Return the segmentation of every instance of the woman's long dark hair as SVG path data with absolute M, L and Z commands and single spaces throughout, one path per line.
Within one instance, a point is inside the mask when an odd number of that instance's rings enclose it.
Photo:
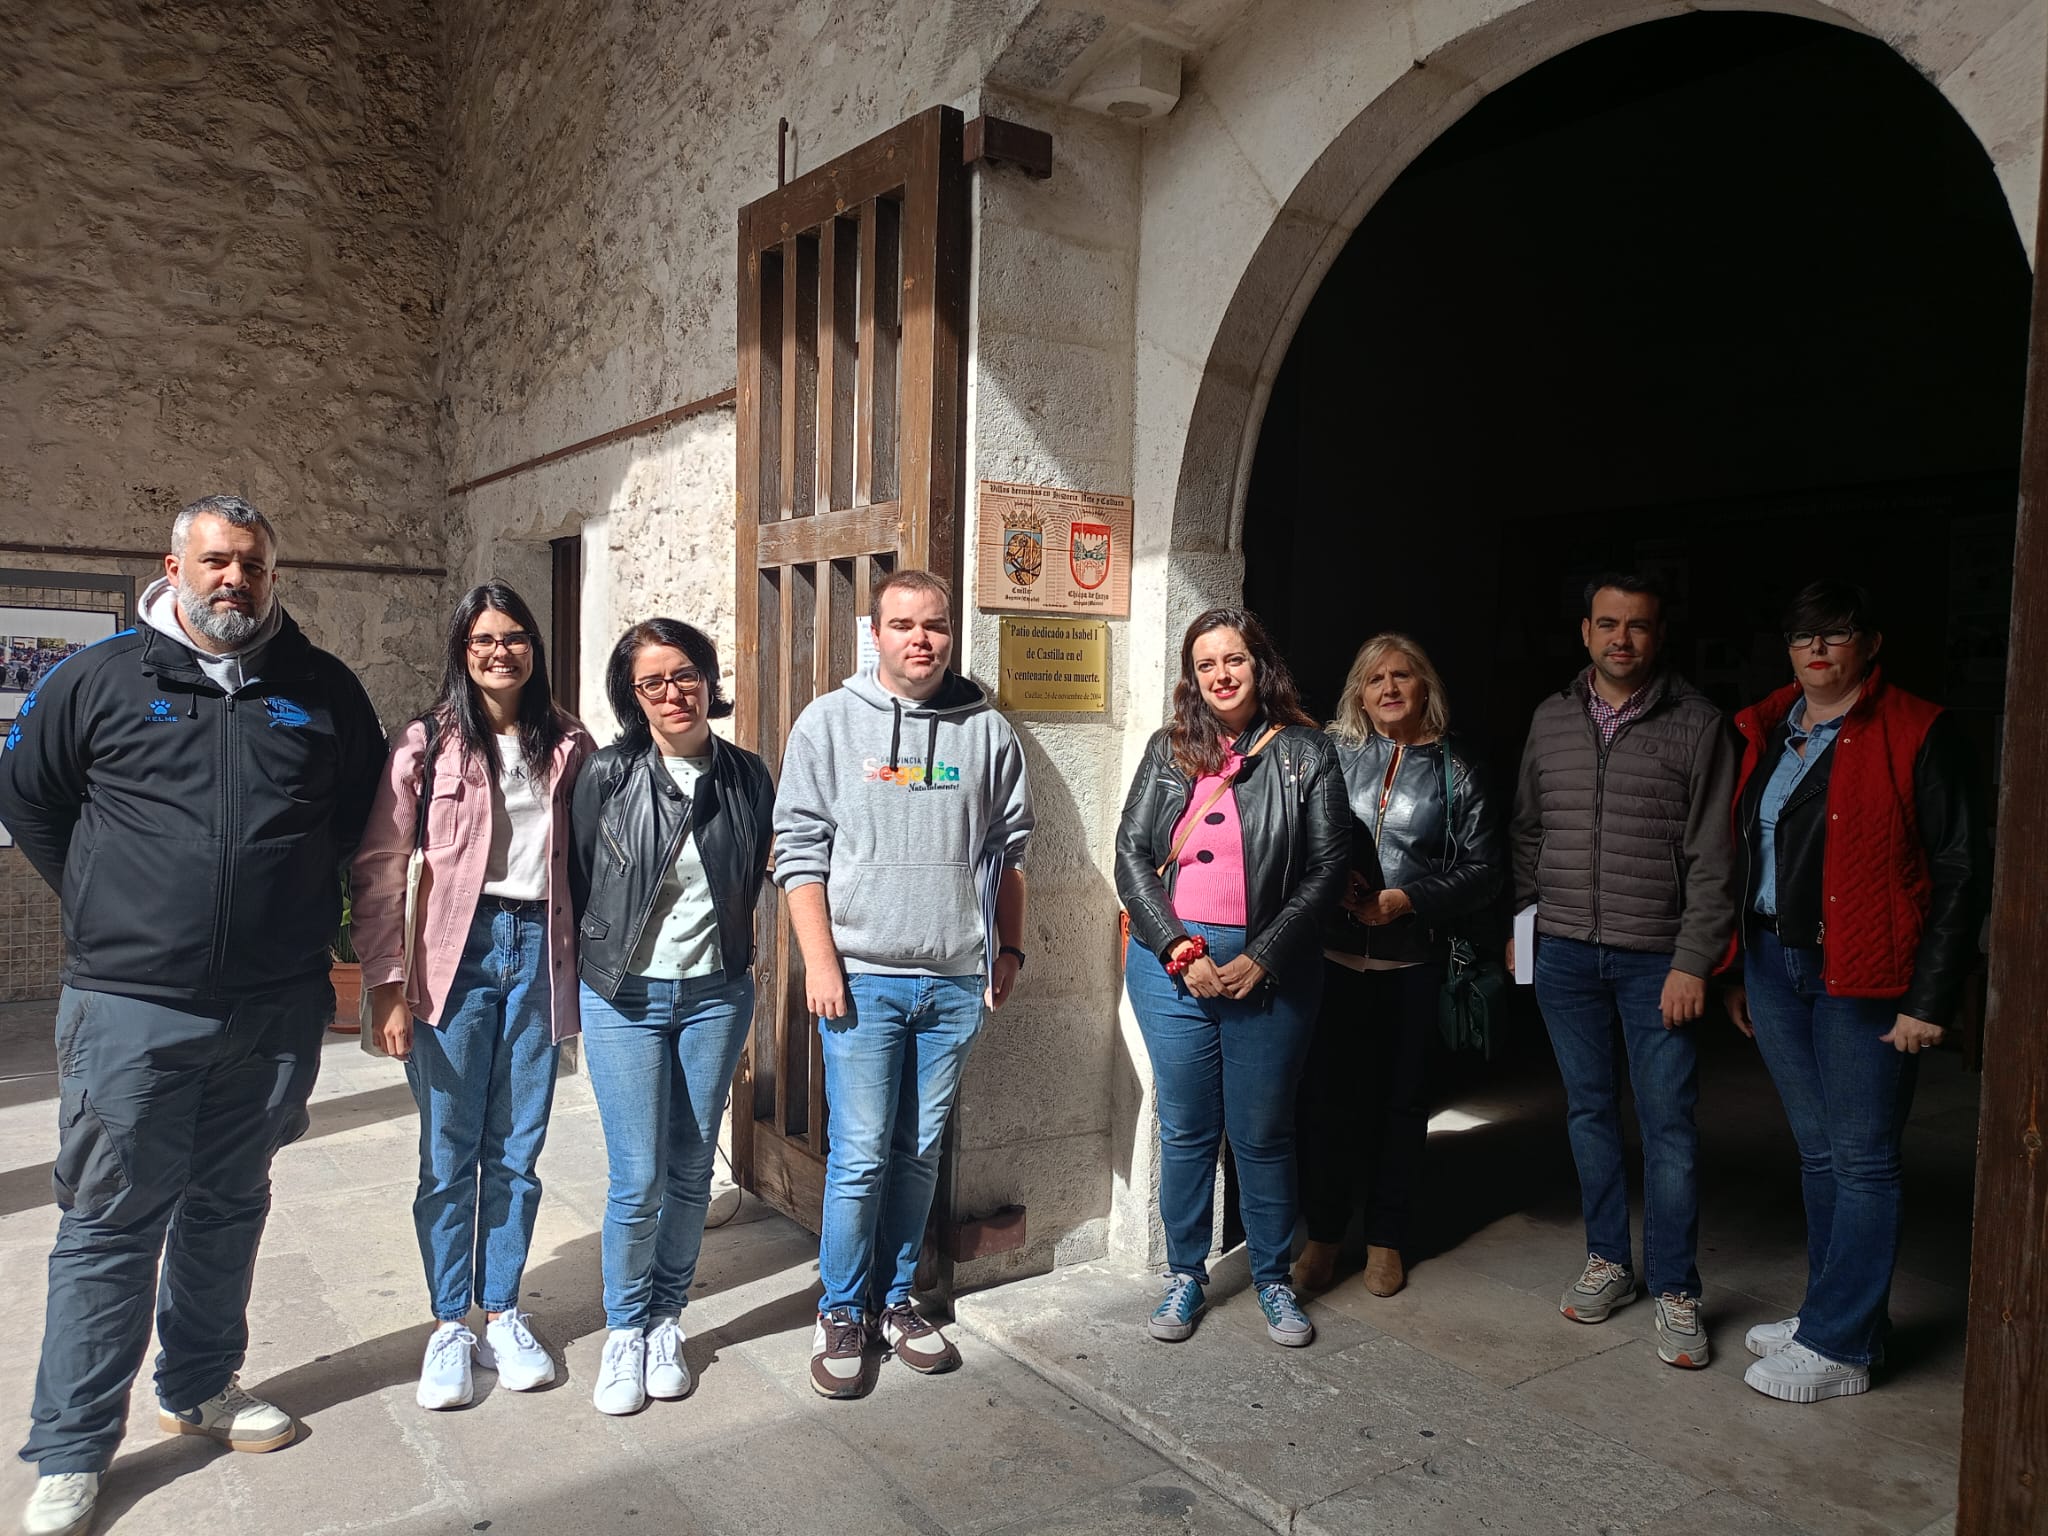
M 718 658 L 714 643 L 703 631 L 683 621 L 659 616 L 639 622 L 628 629 L 616 644 L 606 666 L 606 693 L 621 730 L 618 742 L 630 751 L 646 750 L 652 743 L 652 731 L 632 686 L 635 661 L 640 651 L 653 645 L 679 650 L 705 679 L 709 698 L 706 714 L 711 720 L 731 716 L 734 707 L 722 692 Z
M 470 589 L 456 605 L 447 633 L 444 673 L 438 698 L 429 713 L 439 716 L 443 732 L 451 732 L 461 741 L 464 764 L 479 763 L 492 782 L 496 782 L 500 766 L 494 732 L 468 671 L 468 640 L 475 621 L 487 610 L 503 613 L 530 636 L 532 670 L 521 692 L 517 721 L 520 753 L 534 782 L 547 785 L 553 752 L 565 734 L 564 720 L 553 704 L 544 641 L 532 610 L 514 588 L 495 579 Z
M 1297 687 L 1286 665 L 1258 618 L 1246 608 L 1214 608 L 1198 616 L 1187 629 L 1181 652 L 1181 674 L 1174 690 L 1169 736 L 1175 765 L 1192 778 L 1221 771 L 1228 746 L 1216 715 L 1205 700 L 1195 676 L 1192 651 L 1197 638 L 1218 629 L 1238 631 L 1251 658 L 1260 711 L 1269 725 L 1298 725 L 1314 728 L 1315 723 L 1300 703 Z

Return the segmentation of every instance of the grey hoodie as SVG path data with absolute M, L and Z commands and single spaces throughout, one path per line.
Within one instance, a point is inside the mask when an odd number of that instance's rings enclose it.
M 1003 870 L 1020 866 L 1034 820 L 1023 753 L 1015 733 L 976 683 L 951 672 L 930 701 L 905 700 L 884 690 L 872 672 L 864 672 L 807 706 L 791 729 L 776 795 L 774 880 L 785 889 L 825 881 L 835 943 L 849 971 L 950 976 L 987 974 L 995 953 L 994 901 Z
M 178 593 L 169 578 L 159 577 L 146 588 L 139 603 L 145 621 L 189 650 L 204 673 L 225 692 L 234 693 L 258 679 L 263 654 L 282 625 L 282 609 L 273 596 L 270 611 L 248 643 L 229 653 L 214 653 L 200 649 L 182 627 L 178 614 Z

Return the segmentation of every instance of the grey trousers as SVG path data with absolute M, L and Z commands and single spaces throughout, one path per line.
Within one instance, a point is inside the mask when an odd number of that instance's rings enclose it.
M 60 1094 L 60 1142 L 52 1183 L 63 1214 L 48 1266 L 46 1323 L 29 1436 L 19 1455 L 48 1473 L 106 1470 L 123 1433 L 130 1390 L 149 1342 L 152 1297 L 160 1346 L 155 1375 L 158 1400 L 171 1411 L 187 1409 L 220 1392 L 240 1367 L 247 1347 L 246 1311 L 256 1254 L 270 1204 L 270 1166 L 275 1153 L 307 1129 L 306 1103 L 317 1077 L 323 1031 L 333 1012 L 332 986 L 322 977 L 285 990 L 217 1004 L 179 1004 L 66 988 L 59 999 L 56 1033 Z

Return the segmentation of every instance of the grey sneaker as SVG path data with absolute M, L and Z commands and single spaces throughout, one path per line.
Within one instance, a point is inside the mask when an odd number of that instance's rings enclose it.
M 1798 1316 L 1793 1316 L 1780 1321 L 1755 1325 L 1748 1330 L 1745 1336 L 1745 1346 L 1751 1354 L 1761 1358 L 1777 1352 L 1791 1344 L 1796 1334 L 1799 1323 Z
M 1665 1363 L 1688 1369 L 1704 1368 L 1709 1362 L 1710 1353 L 1708 1340 L 1700 1313 L 1700 1299 L 1682 1292 L 1659 1294 L 1656 1303 L 1655 1335 L 1658 1355 Z
M 297 1436 L 298 1426 L 289 1414 L 241 1389 L 237 1378 L 233 1378 L 221 1392 L 190 1409 L 174 1411 L 160 1405 L 159 1425 L 166 1433 L 204 1436 L 221 1442 L 237 1452 L 263 1453 L 289 1445 Z
M 1284 1283 L 1270 1283 L 1258 1288 L 1258 1301 L 1266 1322 L 1269 1338 L 1283 1346 L 1302 1347 L 1312 1342 L 1315 1335 L 1314 1326 L 1301 1309 L 1291 1288 Z
M 1637 1299 L 1637 1290 L 1632 1271 L 1626 1264 L 1618 1264 L 1590 1253 L 1582 1274 L 1565 1293 L 1560 1305 L 1560 1314 L 1575 1321 L 1590 1324 L 1604 1322 L 1612 1311 Z
M 1190 1337 L 1205 1304 L 1202 1286 L 1190 1276 L 1172 1273 L 1165 1277 L 1163 1298 L 1149 1320 L 1148 1329 L 1153 1338 L 1168 1342 L 1180 1342 Z
M 92 1520 L 101 1475 L 87 1471 L 41 1475 L 23 1513 L 21 1525 L 22 1536 L 77 1536 L 86 1530 Z

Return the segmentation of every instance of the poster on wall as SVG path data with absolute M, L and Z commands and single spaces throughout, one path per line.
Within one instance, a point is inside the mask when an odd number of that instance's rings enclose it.
M 110 612 L 0 606 L 0 722 L 15 720 L 26 700 L 47 673 L 73 653 L 116 633 L 120 617 Z
M 1098 621 L 1004 616 L 1000 621 L 998 707 L 1003 710 L 1060 713 L 1101 713 L 1107 710 L 1108 625 Z
M 1121 618 L 1129 616 L 1133 501 L 1129 496 L 982 480 L 979 484 L 977 606 L 984 612 L 1072 613 Z

